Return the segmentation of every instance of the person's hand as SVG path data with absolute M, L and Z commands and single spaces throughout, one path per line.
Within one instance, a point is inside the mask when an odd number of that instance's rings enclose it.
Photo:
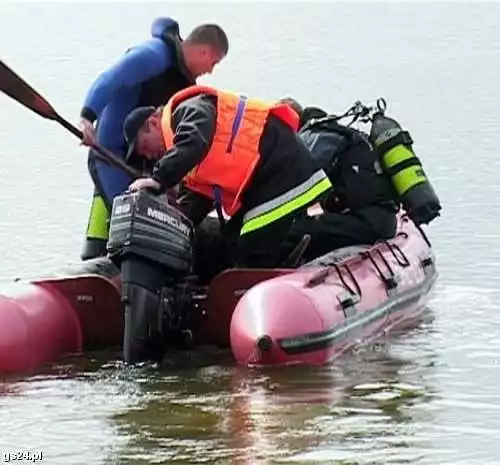
M 88 120 L 84 118 L 81 118 L 78 125 L 83 134 L 82 145 L 85 145 L 91 147 L 95 144 L 95 130 L 93 124 Z
M 159 160 L 164 156 L 165 152 L 162 150 L 163 151 L 155 152 L 149 152 L 142 154 L 137 154 L 149 160 L 150 161 L 155 161 L 155 162 Z
M 152 178 L 139 178 L 130 184 L 128 190 L 132 192 L 147 188 L 152 189 L 158 191 L 161 189 L 161 185 L 157 181 Z
M 167 190 L 166 189 L 165 195 L 169 204 L 174 205 L 178 204 L 177 203 L 177 199 L 179 195 L 179 186 L 177 185 Z

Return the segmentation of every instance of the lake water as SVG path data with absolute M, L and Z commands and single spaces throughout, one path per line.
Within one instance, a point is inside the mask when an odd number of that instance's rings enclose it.
M 500 5 L 493 2 L 444 3 L 250 3 L 14 2 L 0 1 L 0 57 L 37 89 L 69 120 L 76 122 L 85 93 L 95 76 L 131 45 L 147 37 L 153 17 L 170 14 L 180 22 L 183 35 L 200 22 L 218 22 L 227 30 L 231 43 L 229 57 L 204 82 L 270 99 L 291 95 L 303 103 L 321 105 L 333 112 L 342 112 L 358 99 L 369 104 L 381 95 L 388 101 L 388 113 L 410 130 L 418 153 L 443 204 L 443 215 L 426 229 L 435 247 L 440 275 L 427 320 L 418 329 L 363 347 L 329 367 L 253 371 L 235 366 L 227 352 L 186 355 L 158 371 L 149 368 L 125 370 L 115 361 L 119 354 L 91 354 L 57 363 L 35 377 L 0 379 L 0 452 L 20 450 L 42 451 L 44 464 L 230 463 L 235 464 L 435 464 L 472 465 L 500 464 L 500 390 L 499 246 L 500 182 L 499 132 Z M 86 167 L 86 151 L 70 133 L 0 96 L 2 156 L 0 167 L 0 278 L 34 275 L 79 258 L 92 190 Z

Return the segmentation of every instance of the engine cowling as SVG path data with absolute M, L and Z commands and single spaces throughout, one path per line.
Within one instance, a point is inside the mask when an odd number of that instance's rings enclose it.
M 112 257 L 119 259 L 129 255 L 143 258 L 165 268 L 175 275 L 190 273 L 193 262 L 193 227 L 189 219 L 175 207 L 169 204 L 164 197 L 155 196 L 145 191 L 140 191 L 136 193 L 125 194 L 115 198 L 113 204 L 107 250 Z

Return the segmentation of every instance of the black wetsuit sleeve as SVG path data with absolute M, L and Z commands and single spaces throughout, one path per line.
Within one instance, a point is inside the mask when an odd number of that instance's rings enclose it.
M 211 146 L 216 127 L 216 108 L 211 100 L 202 96 L 193 98 L 181 103 L 174 111 L 172 117 L 172 127 L 175 131 L 173 140 L 174 144 L 158 162 L 153 170 L 152 177 L 161 184 L 163 189 L 167 189 L 179 183 L 185 175 L 205 158 Z

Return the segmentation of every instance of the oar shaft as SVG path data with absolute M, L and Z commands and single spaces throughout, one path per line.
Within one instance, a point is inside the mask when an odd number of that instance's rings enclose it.
M 114 154 L 103 147 L 96 143 L 93 145 L 93 149 L 101 155 L 98 158 L 107 163 L 111 164 L 125 172 L 135 179 L 141 176 L 141 174 L 133 168 L 126 164 L 123 160 L 119 158 Z M 83 139 L 83 134 L 81 130 L 80 130 L 56 113 L 54 115 L 54 120 L 56 121 L 73 134 L 80 139 Z
M 93 149 L 101 155 L 101 159 L 106 162 L 111 164 L 125 172 L 135 179 L 141 177 L 141 173 L 140 173 L 110 152 L 103 147 L 97 144 L 94 144 Z
M 70 123 L 66 120 L 56 113 L 54 115 L 54 120 L 56 121 L 69 131 L 74 134 L 78 138 L 83 140 L 83 132 Z

